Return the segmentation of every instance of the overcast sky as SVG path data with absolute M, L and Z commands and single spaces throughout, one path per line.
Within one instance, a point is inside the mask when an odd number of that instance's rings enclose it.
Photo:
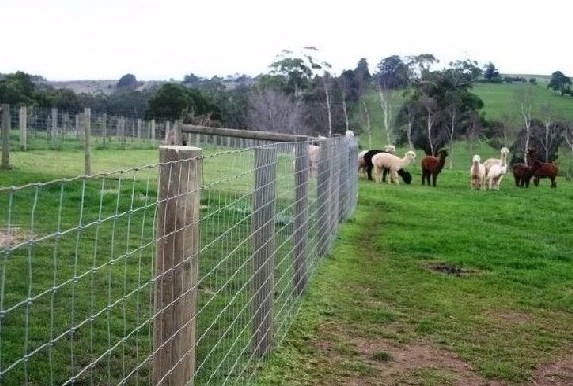
M 573 3 L 566 0 L 523 1 L 485 0 L 474 1 L 418 0 L 369 1 L 297 0 L 274 1 L 240 0 L 0 0 L 0 73 L 7 73 L 19 70 L 53 80 L 98 79 L 118 79 L 126 73 L 132 73 L 140 80 L 180 80 L 189 73 L 208 78 L 239 73 L 253 76 L 268 72 L 268 66 L 283 49 L 298 51 L 305 46 L 314 46 L 319 50 L 315 57 L 331 64 L 336 75 L 345 69 L 353 69 L 362 57 L 366 58 L 373 73 L 380 59 L 396 54 L 402 56 L 431 53 L 444 64 L 456 59 L 471 59 L 483 64 L 492 61 L 502 73 L 549 75 L 557 69 L 573 77 L 573 48 L 569 38 L 573 35 L 573 27 L 569 20 Z

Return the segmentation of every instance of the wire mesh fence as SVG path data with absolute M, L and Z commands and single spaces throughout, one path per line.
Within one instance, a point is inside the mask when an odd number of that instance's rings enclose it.
M 301 302 L 301 295 L 321 259 L 329 250 L 340 222 L 351 214 L 356 203 L 356 169 L 357 147 L 353 139 L 339 137 L 323 140 L 316 149 L 307 142 L 270 143 L 259 146 L 208 151 L 190 147 L 161 147 L 158 163 L 119 172 L 0 188 L 0 204 L 3 209 L 0 236 L 0 384 L 93 384 L 183 384 L 191 382 L 202 385 L 246 384 L 253 380 L 259 360 L 278 346 L 286 334 Z

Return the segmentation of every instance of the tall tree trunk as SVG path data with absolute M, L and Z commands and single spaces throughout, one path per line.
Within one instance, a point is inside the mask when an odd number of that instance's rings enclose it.
M 323 77 L 323 82 L 326 99 L 326 103 L 328 118 L 328 137 L 332 137 L 332 119 L 331 106 L 330 97 L 327 84 L 325 79 Z
M 389 99 L 390 99 L 388 94 L 385 95 L 386 90 L 384 92 L 382 88 L 379 84 L 378 91 L 380 103 L 380 106 L 383 113 L 383 120 L 384 128 L 386 136 L 387 144 L 393 144 L 392 136 L 392 131 L 390 127 L 390 122 L 392 111 L 392 107 Z
M 364 113 L 365 115 L 366 125 L 368 136 L 368 148 L 369 150 L 372 149 L 372 135 L 371 131 L 370 118 L 366 103 L 362 101 Z
M 451 120 L 450 124 L 449 143 L 449 156 L 450 154 L 449 161 L 449 169 L 453 169 L 453 142 L 455 131 L 455 121 L 456 115 L 457 115 L 455 111 L 452 111 L 450 116 Z
M 345 90 L 343 90 L 342 93 L 342 106 L 345 119 L 345 125 L 346 131 L 349 131 L 349 120 L 347 110 L 346 98 L 345 94 Z
M 528 161 L 527 159 L 527 155 L 529 148 L 529 142 L 531 122 L 531 106 L 530 104 L 526 106 L 523 102 L 520 104 L 521 108 L 521 112 L 524 119 L 524 120 L 526 131 L 524 146 L 523 152 L 524 156 L 524 161 L 527 165 Z
M 428 111 L 427 124 L 427 133 L 428 141 L 430 148 L 431 155 L 434 155 L 434 150 L 432 138 L 432 128 L 433 124 L 432 119 L 433 119 L 432 115 L 430 111 Z

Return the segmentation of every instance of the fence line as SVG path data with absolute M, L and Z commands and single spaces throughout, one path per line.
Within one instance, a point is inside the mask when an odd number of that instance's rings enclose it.
M 340 222 L 350 216 L 356 204 L 356 170 L 357 146 L 352 138 L 337 137 L 321 141 L 316 173 L 309 166 L 308 141 L 298 136 L 295 141 L 224 150 L 211 150 L 176 146 L 160 147 L 159 163 L 122 171 L 12 187 L 0 187 L 0 203 L 4 209 L 0 233 L 0 384 L 186 384 L 207 385 L 242 384 L 252 381 L 261 358 L 269 354 L 284 338 L 301 302 L 301 297 L 322 257 L 329 252 Z M 241 144 L 240 138 L 232 138 L 228 144 Z

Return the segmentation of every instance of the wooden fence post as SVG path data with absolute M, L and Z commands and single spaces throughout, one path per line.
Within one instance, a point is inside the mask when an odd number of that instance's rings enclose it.
M 274 277 L 274 240 L 275 226 L 274 222 L 275 210 L 276 163 L 277 157 L 276 147 L 262 147 L 255 149 L 255 184 L 253 198 L 253 258 L 253 273 L 251 307 L 253 315 L 252 330 L 253 328 L 251 347 L 255 356 L 261 357 L 270 352 L 272 340 L 272 312 Z
M 75 117 L 75 128 L 76 138 L 81 138 L 81 133 L 80 135 L 81 129 L 81 119 L 80 115 L 82 114 L 76 114 Z
M 294 285 L 295 293 L 302 294 L 307 284 L 307 255 L 306 250 L 308 229 L 308 145 L 306 141 L 306 137 L 298 137 L 295 146 L 295 213 L 293 239 L 295 255 L 294 268 Z
M 105 149 L 107 142 L 107 138 L 108 134 L 107 129 L 107 121 L 108 121 L 107 117 L 107 113 L 103 113 L 102 118 L 102 140 L 103 146 Z
M 152 121 L 151 119 L 151 139 L 154 144 L 156 140 L 156 122 L 154 118 Z
M 91 175 L 91 151 L 90 147 L 91 133 L 91 108 L 85 108 L 84 113 L 82 117 L 83 118 L 84 134 L 84 140 L 85 162 L 85 175 Z
M 2 134 L 2 152 L 1 169 L 10 169 L 10 160 L 9 162 L 10 154 L 10 132 L 11 128 L 10 111 L 10 105 L 6 104 L 2 104 L 1 108 L 2 116 L 2 124 L 1 128 Z
M 330 140 L 322 140 L 320 143 L 319 158 L 317 176 L 317 199 L 316 197 L 317 207 L 316 209 L 317 213 L 316 225 L 317 241 L 317 256 L 323 256 L 327 253 L 330 236 L 330 211 L 331 207 L 330 202 L 330 168 L 331 168 L 329 147 L 330 145 Z
M 19 119 L 20 141 L 20 149 L 23 151 L 27 151 L 27 107 L 25 106 L 21 106 L 19 110 Z
M 193 147 L 171 146 L 161 146 L 159 150 L 160 161 L 156 229 L 156 245 L 154 307 L 153 341 L 154 346 L 153 365 L 153 384 L 178 385 L 192 384 L 195 365 L 195 346 L 198 266 L 200 191 L 202 171 L 201 149 Z
M 58 109 L 56 108 L 51 108 L 51 127 L 50 131 L 51 145 L 55 148 L 57 148 L 59 144 L 58 143 L 59 139 L 58 122 Z

